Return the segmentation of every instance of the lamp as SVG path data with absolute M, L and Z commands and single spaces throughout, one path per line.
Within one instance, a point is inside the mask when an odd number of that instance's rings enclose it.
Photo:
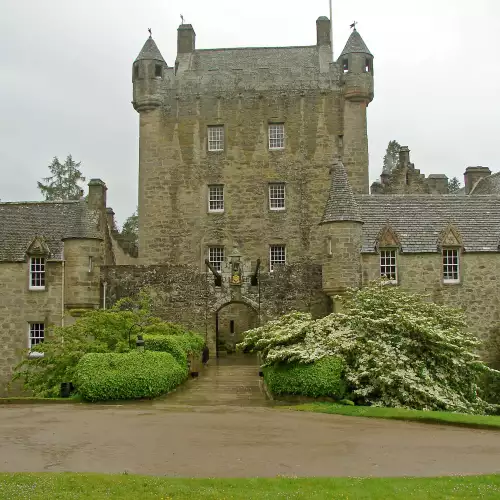
M 145 346 L 145 342 L 142 335 L 140 333 L 137 337 L 136 342 L 136 348 L 140 351 L 144 351 Z

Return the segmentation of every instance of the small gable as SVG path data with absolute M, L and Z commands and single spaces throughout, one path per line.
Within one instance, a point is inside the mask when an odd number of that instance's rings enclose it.
M 438 241 L 438 247 L 462 247 L 463 243 L 462 238 L 457 228 L 453 224 L 449 224 L 440 234 Z
M 32 240 L 25 253 L 30 256 L 35 255 L 46 256 L 50 255 L 50 250 L 48 246 L 43 237 L 37 236 Z
M 376 248 L 393 247 L 400 247 L 400 241 L 399 237 L 394 229 L 387 223 L 381 230 L 378 235 L 376 241 Z

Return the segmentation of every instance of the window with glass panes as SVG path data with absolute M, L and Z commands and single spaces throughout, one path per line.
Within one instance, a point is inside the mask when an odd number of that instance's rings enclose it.
M 392 249 L 387 249 L 383 250 L 380 250 L 380 277 L 393 283 L 397 282 L 397 275 L 396 254 L 396 250 Z
M 270 271 L 273 271 L 275 265 L 281 265 L 286 263 L 286 251 L 284 245 L 270 245 Z
M 41 343 L 44 341 L 44 335 L 45 327 L 44 323 L 30 323 L 29 328 L 29 348 Z
M 220 246 L 212 246 L 210 247 L 209 248 L 209 261 L 217 271 L 221 272 L 221 267 L 224 260 L 224 247 Z
M 222 185 L 210 185 L 209 188 L 209 201 L 208 199 L 209 207 L 209 211 L 216 212 L 220 212 L 224 211 L 224 190 Z
M 442 253 L 443 273 L 443 282 L 459 282 L 459 249 L 443 249 Z
M 269 149 L 284 149 L 284 124 L 269 124 Z
M 30 260 L 29 285 L 29 289 L 45 289 L 45 258 L 41 257 L 31 257 Z
M 224 151 L 224 126 L 208 126 L 208 151 Z
M 269 186 L 269 206 L 271 210 L 285 210 L 285 183 L 270 183 Z

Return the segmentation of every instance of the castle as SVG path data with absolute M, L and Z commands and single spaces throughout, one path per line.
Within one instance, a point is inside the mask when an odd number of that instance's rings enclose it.
M 169 65 L 150 36 L 132 66 L 133 106 L 139 115 L 140 142 L 139 167 L 139 240 L 137 257 L 123 246 L 114 230 L 112 211 L 105 203 L 106 186 L 99 180 L 90 181 L 88 202 L 0 204 L 0 267 L 3 317 L 7 317 L 0 333 L 4 354 L 0 363 L 0 376 L 4 381 L 21 352 L 42 327 L 74 320 L 74 310 L 106 306 L 147 286 L 154 296 L 157 314 L 204 333 L 213 354 L 232 349 L 243 331 L 293 310 L 309 311 L 317 318 L 336 309 L 336 295 L 382 277 L 391 285 L 428 295 L 432 301 L 464 308 L 472 330 L 486 336 L 498 323 L 500 289 L 500 200 L 496 178 L 486 167 L 468 167 L 465 174 L 465 192 L 450 196 L 445 175 L 423 176 L 410 161 L 409 148 L 402 147 L 398 166 L 370 188 L 368 174 L 367 107 L 374 97 L 374 57 L 355 28 L 338 58 L 333 60 L 328 17 L 316 20 L 317 44 L 300 47 L 196 49 L 195 31 L 189 23 L 178 27 L 177 58 Z M 48 212 L 55 223 L 44 225 Z

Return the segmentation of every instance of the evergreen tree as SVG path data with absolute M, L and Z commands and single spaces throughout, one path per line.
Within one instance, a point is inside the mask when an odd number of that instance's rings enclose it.
M 136 210 L 131 216 L 127 218 L 124 224 L 120 235 L 130 242 L 136 244 L 138 239 L 138 214 Z
M 450 194 L 456 193 L 461 189 L 461 185 L 460 180 L 456 177 L 454 177 L 449 181 L 448 188 Z
M 383 160 L 383 173 L 391 173 L 393 169 L 397 166 L 399 159 L 399 152 L 401 147 L 399 143 L 395 140 L 391 140 L 388 144 Z
M 46 201 L 75 200 L 79 199 L 81 195 L 81 188 L 78 182 L 85 181 L 85 178 L 80 170 L 81 162 L 75 162 L 69 154 L 62 165 L 57 156 L 53 158 L 52 162 L 48 167 L 52 175 L 42 179 L 43 182 L 38 181 L 37 184 Z

